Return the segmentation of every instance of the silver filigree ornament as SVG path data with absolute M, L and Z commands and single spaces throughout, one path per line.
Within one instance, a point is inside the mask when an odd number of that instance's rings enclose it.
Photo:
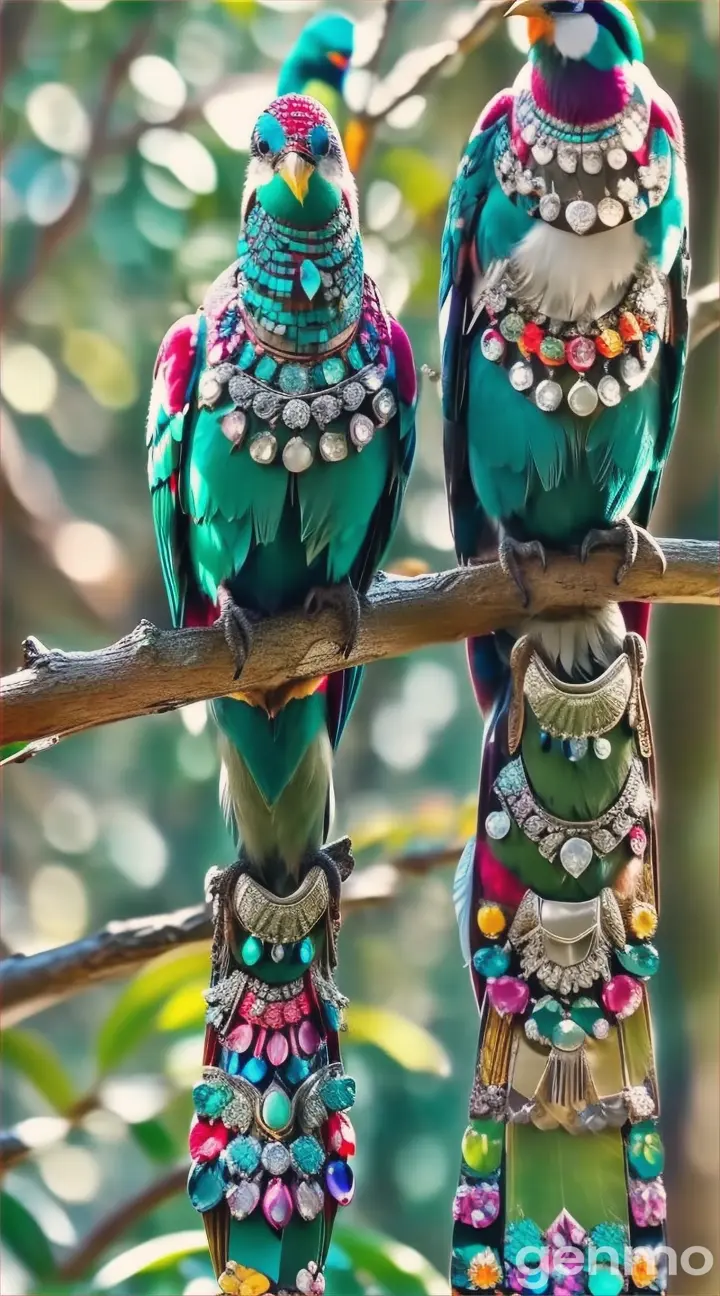
M 366 389 L 371 392 L 378 392 L 383 385 L 387 371 L 381 366 L 371 366 L 365 372 L 360 375 Z
M 249 1181 L 244 1181 L 229 1187 L 226 1193 L 226 1200 L 230 1213 L 235 1220 L 242 1222 L 250 1216 L 259 1204 L 261 1193 L 260 1186 L 256 1183 Z
M 598 144 L 592 143 L 583 146 L 582 153 L 582 163 L 583 169 L 587 174 L 594 175 L 600 174 L 603 168 L 603 154 Z
M 542 138 L 537 141 L 532 148 L 532 153 L 535 160 L 539 165 L 544 166 L 552 162 L 554 155 L 554 148 L 551 142 L 547 138 Z
M 286 1173 L 290 1167 L 291 1161 L 290 1152 L 285 1144 L 275 1141 L 266 1143 L 262 1152 L 262 1164 L 266 1171 L 274 1177 L 278 1177 Z
M 549 223 L 555 222 L 560 214 L 562 207 L 560 197 L 554 192 L 550 192 L 542 197 L 539 204 L 539 212 L 542 219 Z
M 317 397 L 312 401 L 311 408 L 312 415 L 319 427 L 323 427 L 337 419 L 340 415 L 342 411 L 342 405 L 339 399 L 327 393 Z
M 627 153 L 619 145 L 615 145 L 608 149 L 606 155 L 606 159 L 608 164 L 611 169 L 619 171 L 623 169 L 626 165 L 628 160 Z
M 602 224 L 609 228 L 613 228 L 619 225 L 623 221 L 625 213 L 622 203 L 608 195 L 598 202 L 597 213 Z
M 561 385 L 553 379 L 547 379 L 540 382 L 535 392 L 535 400 L 539 408 L 545 412 L 552 412 L 559 408 L 563 399 L 563 391 Z
M 582 235 L 590 231 L 596 223 L 597 213 L 595 206 L 590 202 L 584 199 L 576 199 L 567 205 L 565 214 L 568 225 L 577 235 Z
M 252 406 L 254 413 L 261 419 L 268 421 L 275 417 L 279 410 L 281 403 L 280 399 L 274 392 L 270 391 L 261 390 L 256 392 L 253 399 Z
M 375 432 L 375 428 L 371 419 L 365 415 L 361 414 L 355 414 L 350 422 L 350 436 L 353 443 L 359 452 L 372 441 Z
M 511 384 L 516 391 L 523 392 L 529 390 L 533 384 L 533 372 L 532 367 L 529 363 L 518 361 L 509 369 L 509 379 Z
M 236 406 L 243 408 L 249 408 L 252 404 L 256 389 L 256 385 L 252 378 L 242 373 L 234 373 L 229 380 L 228 387 L 230 396 Z
M 616 378 L 609 374 L 605 374 L 598 383 L 597 388 L 598 395 L 603 404 L 608 407 L 613 407 L 619 404 L 622 398 L 622 389 Z
M 559 145 L 557 156 L 557 161 L 561 170 L 567 174 L 574 174 L 577 169 L 578 163 L 578 149 L 569 143 Z
M 360 408 L 365 398 L 366 392 L 362 384 L 358 382 L 354 381 L 347 384 L 342 391 L 342 397 L 343 405 L 345 409 L 353 412 Z
M 303 401 L 299 399 L 293 399 L 288 401 L 283 410 L 282 415 L 283 421 L 288 428 L 295 430 L 306 428 L 310 420 L 311 415 L 309 406 Z

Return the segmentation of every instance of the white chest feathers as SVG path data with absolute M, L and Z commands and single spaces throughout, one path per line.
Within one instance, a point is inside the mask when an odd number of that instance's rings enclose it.
M 617 306 L 643 258 L 645 243 L 637 233 L 633 222 L 628 222 L 614 229 L 584 237 L 554 228 L 539 219 L 512 254 L 510 260 L 512 275 L 520 300 L 534 305 L 538 311 L 554 319 L 573 321 L 586 314 L 597 317 Z

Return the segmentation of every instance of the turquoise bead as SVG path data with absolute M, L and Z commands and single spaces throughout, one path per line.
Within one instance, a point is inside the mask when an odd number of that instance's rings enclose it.
M 270 382 L 278 366 L 278 362 L 268 355 L 264 355 L 256 367 L 256 377 L 264 382 Z
M 536 1025 L 540 1036 L 544 1039 L 550 1040 L 556 1027 L 562 1019 L 563 1014 L 561 1005 L 549 995 L 539 1001 L 532 1013 L 532 1019 Z
M 287 394 L 299 395 L 308 391 L 310 384 L 308 370 L 304 366 L 296 364 L 284 364 L 281 370 L 278 381 L 279 388 Z
M 311 963 L 315 953 L 314 943 L 310 937 L 305 937 L 300 943 L 298 949 L 298 957 L 301 964 L 307 966 Z
M 353 369 L 357 371 L 361 370 L 365 364 L 365 360 L 357 342 L 353 342 L 348 351 L 347 356 L 349 362 Z
M 241 351 L 237 362 L 240 368 L 246 370 L 252 367 L 256 357 L 255 347 L 251 342 L 247 341 L 244 345 Z
M 196 1211 L 204 1213 L 216 1207 L 224 1198 L 227 1179 L 224 1160 L 220 1158 L 214 1161 L 194 1164 L 191 1169 L 188 1181 L 188 1193 L 191 1203 Z
M 262 1119 L 266 1128 L 275 1131 L 283 1130 L 289 1123 L 292 1109 L 290 1100 L 287 1094 L 279 1088 L 271 1088 L 264 1098 L 262 1106 Z
M 259 939 L 253 936 L 248 936 L 243 945 L 241 951 L 241 957 L 246 966 L 253 966 L 261 960 L 263 955 L 263 944 Z
M 312 1175 L 318 1174 L 325 1162 L 325 1153 L 318 1140 L 311 1136 L 300 1136 L 290 1146 L 290 1152 L 294 1167 L 303 1174 Z
M 285 1076 L 288 1082 L 293 1085 L 298 1085 L 308 1078 L 310 1071 L 310 1063 L 293 1055 L 289 1059 L 285 1067 Z
M 490 946 L 477 951 L 473 957 L 473 966 L 476 972 L 487 978 L 496 978 L 505 974 L 510 964 L 510 956 L 503 948 Z
M 336 1032 L 340 1030 L 342 1022 L 341 1014 L 339 1010 L 335 1005 L 328 1001 L 322 1001 L 322 1009 L 326 1024 L 329 1029 Z
M 325 381 L 330 385 L 334 385 L 340 382 L 344 379 L 346 372 L 344 361 L 338 356 L 326 359 L 322 365 Z
M 303 291 L 310 301 L 315 297 L 321 286 L 322 282 L 321 276 L 319 271 L 313 262 L 309 260 L 304 260 L 300 269 L 300 280 Z
M 628 945 L 618 952 L 618 960 L 627 971 L 641 978 L 650 978 L 657 972 L 660 965 L 660 957 L 656 948 L 652 944 Z
M 602 1268 L 598 1267 L 594 1273 L 588 1274 L 588 1288 L 591 1296 L 619 1296 L 624 1288 L 624 1278 L 623 1274 L 614 1269 Z
M 355 1081 L 349 1076 L 339 1076 L 327 1080 L 320 1090 L 320 1095 L 329 1111 L 341 1111 L 352 1107 L 355 1101 L 356 1088 Z
M 221 1084 L 211 1084 L 204 1082 L 200 1082 L 193 1087 L 193 1102 L 198 1116 L 213 1119 L 220 1115 L 231 1099 L 232 1093 L 228 1086 Z

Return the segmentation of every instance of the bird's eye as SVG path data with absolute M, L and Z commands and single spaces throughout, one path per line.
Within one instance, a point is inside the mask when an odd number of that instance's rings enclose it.
M 314 127 L 310 135 L 309 143 L 313 155 L 317 157 L 323 157 L 327 155 L 330 149 L 330 138 L 327 130 L 321 125 Z
M 257 145 L 258 151 L 263 157 L 269 154 L 271 150 L 270 145 L 267 140 L 260 139 Z

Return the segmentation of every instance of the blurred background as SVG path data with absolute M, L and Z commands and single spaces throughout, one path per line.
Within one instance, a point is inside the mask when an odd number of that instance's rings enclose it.
M 302 0 L 5 0 L 2 9 L 4 332 L 2 350 L 3 674 L 18 666 L 25 634 L 70 650 L 103 646 L 145 618 L 168 624 L 147 499 L 143 425 L 155 351 L 169 323 L 199 303 L 209 282 L 233 259 L 247 143 L 254 118 L 273 95 L 278 66 L 316 5 Z M 358 1196 L 338 1228 L 331 1292 L 442 1296 L 450 1232 L 450 1210 L 476 1043 L 476 1015 L 456 942 L 449 863 L 473 827 L 480 730 L 459 645 L 376 666 L 369 673 L 337 763 L 338 830 L 354 835 L 364 887 L 378 903 L 349 909 L 342 937 L 340 982 L 355 1007 L 345 1064 L 358 1081 Z M 2 1125 L 35 1149 L 17 1160 L 3 1181 L 1 1292 L 199 1296 L 214 1289 L 198 1238 L 198 1220 L 181 1191 L 163 1200 L 162 1184 L 185 1155 L 190 1086 L 198 1073 L 206 953 L 196 948 L 145 970 L 136 980 L 97 987 L 10 1027 L 4 1037 Z M 4 773 L 2 954 L 30 953 L 77 939 L 112 920 L 155 914 L 200 902 L 205 870 L 230 856 L 217 804 L 217 758 L 204 703 L 92 732 Z M 659 751 L 664 918 L 655 1005 L 665 1117 L 673 1244 L 710 1247 L 718 1258 L 714 1273 L 678 1282 L 675 1291 L 719 1294 L 718 1147 L 720 1142 L 717 612 L 677 606 L 655 614 L 649 682 Z M 521 60 L 522 31 L 481 7 L 444 0 L 401 0 L 378 53 L 383 4 L 367 0 L 342 6 L 361 23 L 345 110 L 379 112 L 360 177 L 368 269 L 411 335 L 419 363 L 438 368 L 436 308 L 440 240 L 448 191 L 468 134 L 484 102 L 513 78 Z M 718 10 L 715 0 L 649 0 L 636 6 L 649 64 L 685 118 L 692 192 L 694 289 L 718 278 Z M 660 536 L 711 538 L 717 534 L 717 334 L 692 350 L 680 429 L 653 525 Z M 418 458 L 393 556 L 441 568 L 454 563 L 444 497 L 438 390 L 425 380 L 419 417 Z M 473 29 L 475 49 L 452 57 L 458 39 Z M 149 1197 L 123 1215 L 122 1207 L 150 1187 Z

